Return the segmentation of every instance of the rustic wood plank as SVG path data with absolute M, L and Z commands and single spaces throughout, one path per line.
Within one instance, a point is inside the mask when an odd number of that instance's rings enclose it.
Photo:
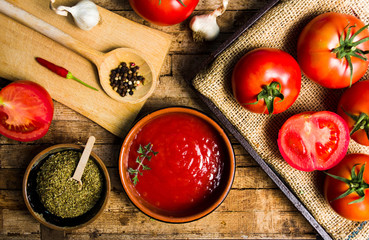
M 9 209 L 13 210 L 26 209 L 26 206 L 23 199 L 22 192 L 19 190 L 0 190 L 0 209 Z
M 182 239 L 184 238 L 189 239 L 207 238 L 211 239 L 220 238 L 234 238 L 239 239 L 250 234 L 267 235 L 271 236 L 285 231 L 292 236 L 300 236 L 304 234 L 313 234 L 311 227 L 307 224 L 301 224 L 299 213 L 289 212 L 280 213 L 273 211 L 267 213 L 256 211 L 241 212 L 243 213 L 236 212 L 217 212 L 217 211 L 197 221 L 184 224 L 169 224 L 153 220 L 140 212 L 134 215 L 122 212 L 109 212 L 109 214 L 104 213 L 101 217 L 91 224 L 82 229 L 75 231 L 75 234 L 89 232 L 100 232 L 112 234 L 123 234 L 136 237 L 142 239 L 172 238 L 173 237 Z M 233 220 L 237 217 L 237 221 Z M 139 222 L 139 228 L 137 225 Z
M 40 240 L 40 234 L 30 234 L 22 235 L 15 233 L 10 233 L 6 235 L 0 234 L 0 239 L 13 240 Z
M 13 236 L 19 236 L 33 234 L 40 234 L 40 225 L 31 215 L 27 210 L 15 210 L 3 209 L 3 230 L 1 234 Z
M 3 210 L 4 209 L 0 208 L 0 237 L 3 232 Z
M 71 234 L 67 234 L 69 240 L 114 240 L 121 239 L 119 240 L 132 239 L 183 239 L 183 236 L 178 234 L 169 236 L 162 236 L 154 235 L 154 237 L 151 233 L 147 233 L 144 235 L 128 235 L 124 232 L 120 234 L 106 234 L 96 231 L 91 233 L 85 234 L 77 234 L 75 233 Z M 295 235 L 281 234 L 280 233 L 274 234 L 270 234 L 264 233 L 262 234 L 249 234 L 237 235 L 239 239 L 247 239 L 251 240 L 260 239 L 266 239 L 273 240 L 271 239 L 279 240 L 283 239 L 300 240 L 316 240 L 316 236 L 312 234 Z M 184 239 L 216 239 L 215 234 L 205 236 L 202 235 L 188 234 L 192 236 Z M 230 234 L 229 233 L 230 237 L 226 238 L 227 237 L 222 237 L 219 239 L 232 239 L 234 235 Z
M 0 189 L 6 189 L 10 190 L 21 189 L 22 185 L 22 181 L 24 179 L 19 176 L 22 176 L 24 174 L 25 170 L 23 169 L 6 169 L 0 168 Z
M 41 235 L 41 240 L 62 240 L 66 239 L 66 235 L 65 232 L 61 231 L 59 231 L 52 229 L 48 228 L 45 226 L 41 225 L 40 227 Z
M 262 190 L 231 191 L 230 195 L 222 205 L 213 213 L 193 223 L 179 224 L 168 224 L 153 220 L 143 214 L 133 206 L 122 192 L 112 192 L 109 204 L 103 215 L 90 225 L 79 230 L 72 231 L 76 233 L 92 233 L 97 231 L 102 233 L 117 234 L 123 232 L 128 235 L 135 235 L 141 238 L 146 238 L 145 233 L 155 233 L 158 238 L 167 238 L 173 234 L 177 235 L 181 238 L 188 238 L 209 237 L 207 238 L 228 237 L 240 238 L 245 234 L 270 234 L 288 233 L 297 236 L 301 234 L 313 234 L 313 230 L 310 225 L 306 223 L 304 218 L 289 204 L 285 204 L 287 200 L 281 192 L 275 189 L 268 190 L 260 189 Z M 37 221 L 33 219 L 29 213 L 24 211 L 4 209 L 4 228 L 1 234 L 16 233 L 28 234 L 38 232 L 39 230 Z M 19 226 L 22 221 L 28 221 L 27 226 L 23 227 Z M 140 223 L 140 228 L 137 228 L 137 223 Z M 238 206 L 243 206 L 241 211 Z M 238 222 L 233 220 L 238 218 Z

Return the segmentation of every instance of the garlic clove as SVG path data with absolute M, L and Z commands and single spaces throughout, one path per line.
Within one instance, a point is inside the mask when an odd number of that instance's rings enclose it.
M 92 2 L 88 0 L 84 0 L 82 1 L 81 1 L 76 5 L 72 7 L 70 12 L 74 18 L 75 22 L 77 26 L 84 30 L 89 30 L 91 29 L 98 24 L 100 20 L 100 16 L 96 5 Z
M 99 23 L 100 19 L 100 15 L 97 7 L 92 1 L 88 0 L 83 0 L 77 3 L 75 6 L 71 7 L 64 6 L 60 6 L 56 8 L 52 5 L 55 1 L 56 0 L 51 0 L 50 4 L 50 8 L 55 11 L 58 15 L 67 16 L 69 12 L 72 15 L 75 22 L 77 26 L 83 30 L 87 30 L 86 31 L 91 29 Z
M 211 41 L 215 39 L 216 39 L 220 32 L 220 29 L 217 23 L 217 22 L 216 18 L 221 15 L 225 12 L 228 5 L 229 0 L 223 0 L 222 5 L 209 14 L 207 14 L 196 16 L 193 17 L 190 22 L 190 27 L 193 32 L 193 37 L 194 41 Z
M 216 17 L 213 15 L 200 15 L 192 18 L 190 23 L 190 27 L 193 32 L 193 37 L 195 41 L 211 41 L 217 38 L 218 34 L 219 36 L 220 29 L 216 21 Z

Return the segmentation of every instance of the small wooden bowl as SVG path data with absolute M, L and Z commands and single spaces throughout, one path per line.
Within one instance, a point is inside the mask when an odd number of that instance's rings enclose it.
M 202 113 L 194 109 L 185 107 L 170 107 L 156 111 L 144 117 L 136 123 L 127 135 L 122 145 L 119 158 L 119 170 L 121 182 L 126 193 L 133 204 L 144 213 L 152 218 L 165 222 L 172 223 L 183 223 L 197 220 L 207 215 L 213 211 L 224 201 L 230 190 L 234 179 L 235 171 L 235 158 L 232 146 L 226 134 L 223 130 L 214 120 Z M 206 202 L 199 205 L 190 210 L 169 211 L 160 209 L 152 205 L 142 198 L 137 192 L 128 172 L 128 162 L 129 150 L 133 140 L 143 127 L 155 118 L 172 113 L 184 113 L 193 115 L 203 120 L 213 128 L 219 135 L 224 144 L 225 150 L 224 168 L 222 178 L 216 191 Z
M 84 148 L 82 146 L 71 144 L 58 144 L 50 147 L 37 154 L 30 163 L 26 170 L 23 180 L 22 192 L 25 203 L 28 209 L 34 218 L 42 224 L 49 228 L 61 231 L 65 231 L 77 229 L 83 227 L 97 219 L 103 212 L 108 202 L 111 187 L 110 178 L 107 169 L 102 161 L 95 153 L 91 152 L 90 158 L 92 158 L 100 169 L 104 180 L 104 184 L 101 198 L 98 201 L 93 208 L 83 215 L 73 218 L 62 218 L 54 215 L 47 211 L 40 201 L 39 197 L 36 191 L 36 181 L 37 173 L 42 165 L 49 155 L 66 150 L 73 150 L 82 152 Z
M 157 80 L 152 65 L 144 58 L 142 53 L 134 49 L 126 48 L 119 48 L 108 53 L 104 55 L 104 59 L 102 63 L 98 67 L 101 85 L 105 92 L 112 98 L 120 102 L 124 102 L 133 104 L 141 102 L 145 100 L 152 95 L 155 89 L 157 84 Z M 110 76 L 111 70 L 116 69 L 122 62 L 126 62 L 127 64 L 134 63 L 139 67 L 138 73 L 145 78 L 144 83 L 138 86 L 132 95 L 127 94 L 126 96 L 122 97 L 114 90 L 110 84 Z

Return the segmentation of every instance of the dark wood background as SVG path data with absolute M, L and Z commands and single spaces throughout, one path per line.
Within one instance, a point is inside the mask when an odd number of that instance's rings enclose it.
M 117 168 L 119 151 L 123 139 L 118 138 L 87 118 L 55 101 L 54 118 L 48 133 L 41 139 L 33 142 L 22 143 L 8 139 L 0 135 L 0 239 L 60 239 L 189 239 L 316 239 L 316 232 L 305 219 L 232 136 L 230 135 L 236 156 L 237 169 L 233 187 L 224 203 L 213 213 L 195 222 L 183 224 L 169 224 L 156 221 L 143 214 L 130 203 L 121 185 Z M 21 191 L 23 174 L 28 164 L 37 153 L 50 146 L 63 143 L 85 144 L 89 135 L 95 135 L 97 140 L 93 150 L 106 163 L 112 180 L 112 189 L 110 202 L 104 213 L 93 223 L 81 229 L 66 233 L 52 231 L 40 225 L 29 213 L 24 203 Z M 156 109 L 171 106 L 189 106 L 203 111 L 211 115 L 211 113 L 187 84 L 187 80 L 193 76 L 201 63 L 247 21 L 269 2 L 265 0 L 231 0 L 228 9 L 218 20 L 221 30 L 220 36 L 213 42 L 198 43 L 192 40 L 191 32 L 188 26 L 190 18 L 180 24 L 166 27 L 155 26 L 140 18 L 131 8 L 127 0 L 95 0 L 96 4 L 131 20 L 165 32 L 174 36 L 171 47 L 160 74 L 160 83 L 153 96 L 148 99 L 138 117 Z M 207 13 L 215 9 L 222 2 L 219 0 L 201 0 L 193 15 Z M 0 88 L 9 83 L 6 79 L 0 79 Z

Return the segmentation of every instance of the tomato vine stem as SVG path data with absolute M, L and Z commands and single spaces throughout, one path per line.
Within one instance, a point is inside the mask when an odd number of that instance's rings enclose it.
M 356 167 L 360 164 L 356 164 L 352 167 L 351 172 L 351 179 L 348 179 L 325 172 L 324 173 L 331 177 L 335 179 L 343 182 L 347 184 L 348 188 L 344 193 L 332 200 L 333 201 L 343 198 L 351 194 L 352 193 L 357 193 L 360 197 L 360 198 L 349 203 L 350 204 L 359 203 L 363 201 L 365 197 L 365 189 L 369 188 L 369 185 L 365 182 L 363 178 L 365 167 L 365 162 L 361 167 L 357 175 L 356 172 Z
M 350 58 L 354 57 L 358 58 L 364 61 L 367 61 L 367 57 L 365 55 L 369 53 L 369 50 L 362 50 L 356 47 L 359 45 L 364 42 L 369 41 L 369 37 L 366 37 L 358 41 L 354 42 L 355 37 L 357 37 L 361 32 L 367 28 L 368 28 L 369 24 L 364 26 L 350 36 L 351 34 L 352 28 L 356 27 L 356 25 L 348 26 L 345 27 L 345 29 L 348 28 L 346 34 L 343 32 L 340 36 L 339 42 L 339 46 L 336 48 L 332 49 L 332 53 L 335 53 L 338 59 L 340 59 L 345 58 L 349 66 L 350 72 L 350 85 L 349 85 L 351 88 L 353 76 L 353 68 L 352 59 Z
M 257 95 L 257 101 L 252 103 L 244 103 L 245 105 L 247 104 L 251 104 L 253 105 L 258 103 L 260 99 L 261 101 L 263 98 L 270 115 L 273 113 L 274 109 L 274 101 L 276 97 L 280 98 L 282 100 L 280 100 L 281 102 L 284 98 L 284 96 L 281 92 L 282 85 L 278 82 L 273 82 L 268 85 L 263 86 L 262 88 L 263 88 L 261 92 Z
M 355 121 L 355 125 L 354 126 L 350 132 L 350 136 L 360 129 L 363 129 L 366 133 L 368 140 L 369 138 L 369 116 L 365 113 L 363 113 L 363 112 L 358 115 L 351 114 L 341 107 L 341 108 L 345 114 Z

